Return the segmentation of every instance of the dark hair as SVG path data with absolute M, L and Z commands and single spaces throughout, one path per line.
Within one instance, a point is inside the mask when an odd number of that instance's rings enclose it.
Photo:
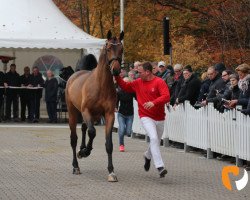
M 12 67 L 12 66 L 16 67 L 16 64 L 13 63 L 9 66 Z
M 224 70 L 221 72 L 225 72 L 229 75 L 233 74 L 234 73 L 230 70 Z
M 152 66 L 150 62 L 145 62 L 141 65 L 145 71 L 148 70 L 148 71 L 152 72 L 153 67 Z

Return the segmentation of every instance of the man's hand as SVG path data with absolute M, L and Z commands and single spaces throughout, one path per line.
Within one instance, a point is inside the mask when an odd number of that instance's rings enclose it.
M 154 103 L 152 102 L 147 102 L 143 104 L 143 107 L 146 109 L 151 109 L 154 105 Z
M 204 106 L 208 105 L 207 104 L 207 101 L 205 100 L 204 100 L 200 103 Z
M 7 88 L 8 86 L 8 84 L 6 83 L 4 83 L 4 87 Z
M 229 104 L 229 108 L 230 107 L 234 108 L 236 105 L 238 101 L 239 100 L 231 100 Z

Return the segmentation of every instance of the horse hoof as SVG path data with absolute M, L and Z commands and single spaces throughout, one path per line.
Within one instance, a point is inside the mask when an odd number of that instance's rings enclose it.
M 113 172 L 109 174 L 108 177 L 108 182 L 118 182 L 118 180 L 115 174 Z
M 81 152 L 80 150 L 77 154 L 78 159 L 81 159 L 82 157 Z
M 90 150 L 86 148 L 83 148 L 85 149 L 81 149 L 77 154 L 77 156 L 80 160 L 83 156 L 84 158 L 89 156 L 91 154 L 91 150 Z
M 81 174 L 80 169 L 81 168 L 73 168 L 73 174 L 77 175 Z

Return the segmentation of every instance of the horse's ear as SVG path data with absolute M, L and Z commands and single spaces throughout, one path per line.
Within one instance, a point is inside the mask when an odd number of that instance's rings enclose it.
M 112 33 L 110 29 L 107 34 L 107 38 L 109 41 L 112 37 Z
M 121 32 L 119 37 L 120 41 L 122 41 L 124 37 L 124 32 L 123 31 Z

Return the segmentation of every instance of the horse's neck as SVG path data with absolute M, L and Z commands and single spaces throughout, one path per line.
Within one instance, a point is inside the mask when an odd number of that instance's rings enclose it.
M 102 86 L 100 87 L 105 87 L 105 85 L 113 84 L 113 76 L 112 76 L 110 71 L 108 70 L 109 68 L 109 66 L 103 62 L 101 62 L 101 64 L 100 62 L 95 70 L 96 70 L 96 79 L 99 83 Z

